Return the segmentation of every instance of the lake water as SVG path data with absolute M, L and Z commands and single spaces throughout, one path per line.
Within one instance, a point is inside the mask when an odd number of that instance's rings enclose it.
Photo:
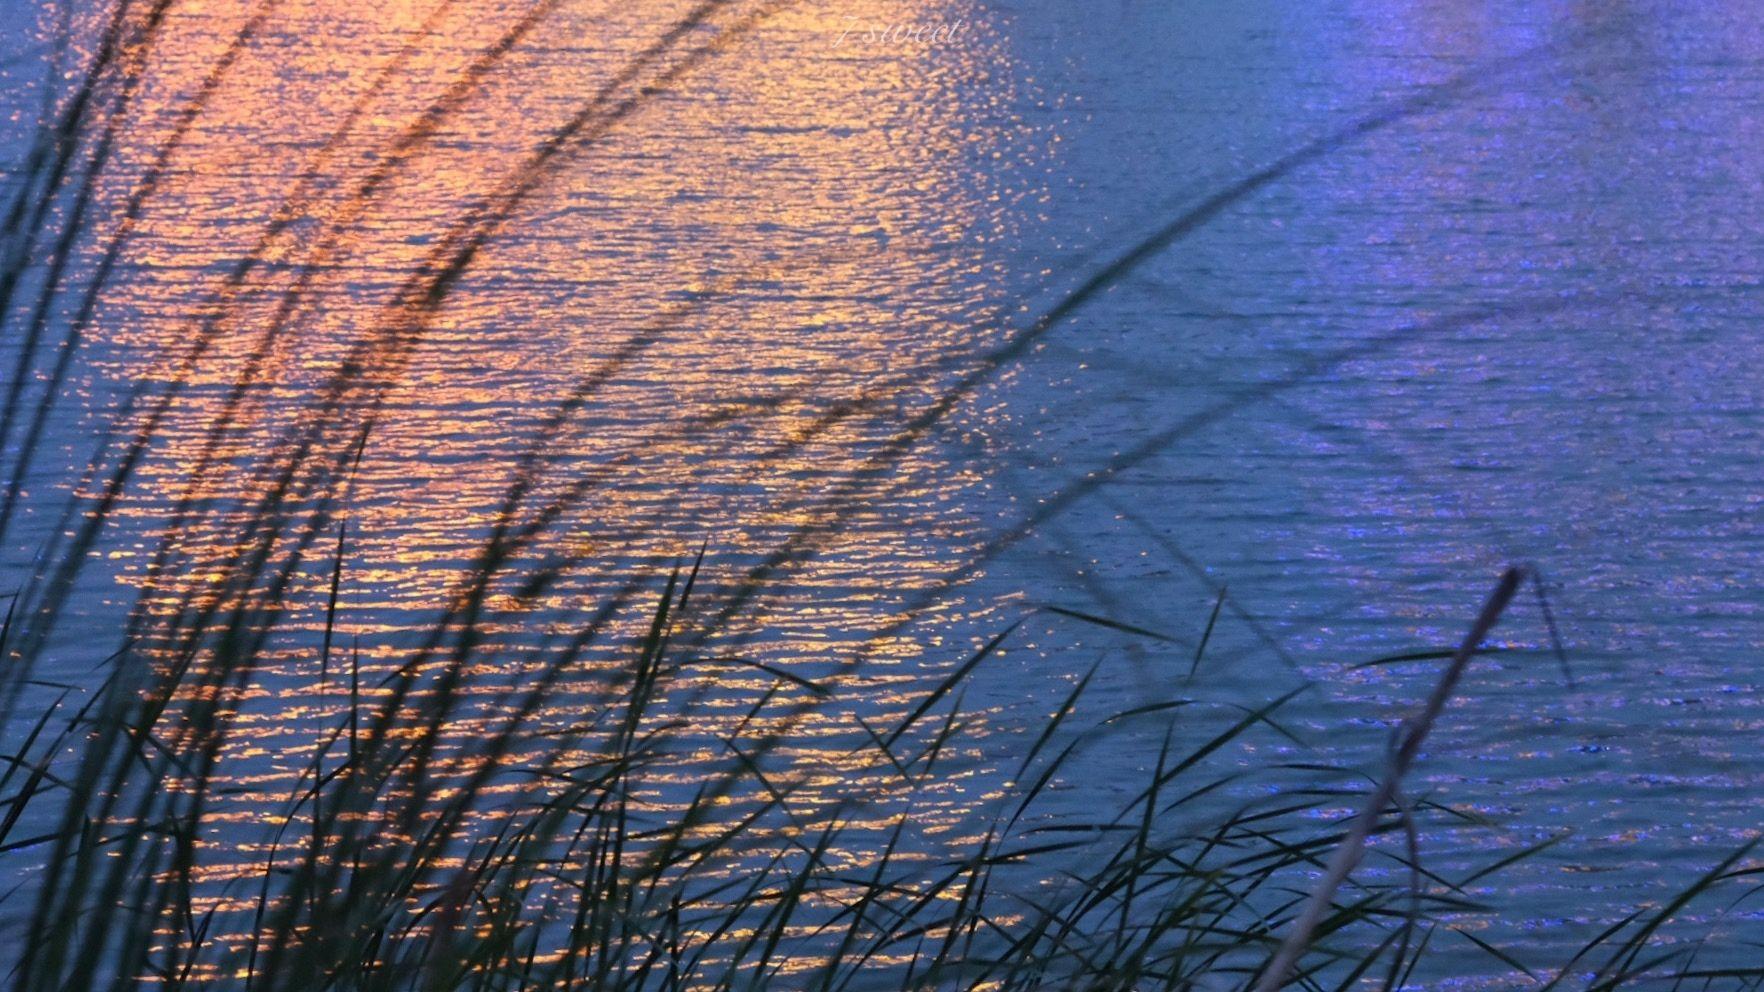
M 1570 828 L 1571 838 L 1478 890 L 1509 915 L 1485 934 L 1545 965 L 1636 906 L 1663 900 L 1757 831 L 1764 548 L 1763 381 L 1753 367 L 1764 259 L 1764 21 L 1747 5 L 1652 2 L 1189 4 L 865 0 L 718 9 L 702 27 L 651 52 L 693 4 L 278 1 L 251 6 L 171 5 L 93 212 L 124 248 L 25 477 L 25 502 L 3 538 L 9 575 L 22 577 L 68 523 L 59 515 L 112 410 L 134 389 L 180 388 L 44 654 L 67 681 L 119 646 L 125 618 L 208 582 L 203 565 L 235 550 L 239 500 L 264 489 L 253 458 L 296 429 L 337 362 L 366 362 L 327 441 L 346 450 L 373 411 L 347 501 L 350 569 L 338 625 L 371 666 L 407 646 L 462 574 L 550 412 L 585 381 L 596 387 L 549 444 L 542 496 L 583 484 L 549 551 L 582 559 L 545 603 L 568 612 L 708 547 L 706 573 L 721 583 L 783 546 L 798 552 L 729 635 L 770 663 L 819 679 L 866 655 L 846 690 L 860 710 L 888 711 L 1034 604 L 1055 604 L 1171 634 L 1171 645 L 1038 618 L 979 676 L 969 701 L 987 720 L 976 768 L 1005 760 L 1078 675 L 1100 660 L 1103 698 L 1127 705 L 1191 691 L 1247 702 L 1316 679 L 1286 719 L 1298 738 L 1232 760 L 1311 756 L 1372 769 L 1391 728 L 1428 689 L 1438 662 L 1356 669 L 1355 662 L 1455 644 L 1504 563 L 1535 563 L 1567 649 L 1569 682 L 1529 590 L 1499 633 L 1511 652 L 1479 661 L 1435 732 L 1411 788 L 1499 825 L 1423 837 L 1430 864 L 1460 870 Z M 265 768 L 294 767 L 327 703 L 311 681 L 318 608 L 293 616 L 247 726 Z M 990 374 L 906 448 L 898 432 L 1086 278 L 1166 224 L 1269 169 Z M 458 229 L 508 207 L 438 310 L 412 325 L 400 288 Z M 52 27 L 7 11 L 9 147 L 22 148 Z M 1126 746 L 1101 756 L 1065 800 L 1076 810 L 1134 788 L 1156 754 Z M 1437 964 L 1468 984 L 1505 984 L 1514 974 L 1459 940 Z M 932 818 L 954 829 L 987 798 L 984 774 L 941 800 Z M 1220 587 L 1229 589 L 1195 689 L 1180 685 Z M 1758 922 L 1749 902 L 1722 923 L 1700 910 L 1689 925 L 1732 937 Z M 844 726 L 831 717 L 800 732 L 803 761 Z M 170 533 L 177 579 L 149 579 L 155 547 Z M 54 353 L 45 348 L 21 391 L 32 402 Z M 108 241 L 93 237 L 75 263 L 91 272 Z M 8 474 L 23 453 L 23 426 L 5 438 Z M 20 343 L 4 342 L 10 384 Z

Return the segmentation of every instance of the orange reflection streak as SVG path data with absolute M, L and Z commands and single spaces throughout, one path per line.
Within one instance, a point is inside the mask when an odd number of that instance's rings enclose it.
M 109 381 L 144 380 L 176 395 L 121 510 L 107 555 L 139 594 L 138 627 L 149 635 L 231 610 L 261 610 L 262 667 L 218 697 L 238 727 L 220 758 L 220 791 L 236 792 L 214 823 L 262 824 L 345 704 L 339 680 L 318 686 L 330 541 L 349 522 L 336 640 L 378 674 L 401 662 L 476 568 L 511 486 L 535 465 L 514 517 L 546 522 L 518 547 L 522 568 L 572 561 L 535 591 L 502 584 L 484 602 L 479 624 L 495 661 L 464 674 L 489 686 L 519 680 L 539 651 L 630 581 L 709 542 L 711 571 L 724 576 L 827 518 L 822 498 L 934 392 L 947 364 L 980 345 L 998 272 L 985 247 L 1011 225 L 1010 211 L 982 176 L 996 139 L 983 124 L 1009 96 L 1010 68 L 977 31 L 963 45 L 870 47 L 833 43 L 850 23 L 899 21 L 903 5 L 870 1 L 786 9 L 745 40 L 660 89 L 568 161 L 470 261 L 438 310 L 417 292 L 456 232 L 521 175 L 522 164 L 692 5 L 559 4 L 514 10 L 473 1 L 372 6 L 288 1 L 225 79 L 136 226 L 127 272 L 105 298 L 100 347 Z M 897 618 L 901 600 L 932 585 L 976 538 L 961 495 L 982 479 L 947 452 L 927 447 L 864 492 L 865 506 L 784 577 L 780 593 L 724 634 L 770 662 L 822 679 L 849 647 Z M 248 16 L 228 4 L 179 6 L 143 88 L 153 102 L 130 141 L 141 164 L 208 63 Z M 788 727 L 805 805 L 823 804 L 876 768 L 849 753 L 850 714 L 832 710 Z M 866 705 L 887 712 L 916 673 L 890 671 L 936 642 L 912 627 L 877 646 Z M 706 668 L 707 710 L 737 721 L 774 680 L 751 668 Z M 249 877 L 261 852 L 248 842 L 199 866 L 201 881 Z M 489 689 L 441 733 L 465 740 L 500 715 Z M 330 499 L 336 504 L 308 530 L 256 531 L 264 513 L 295 518 Z M 955 5 L 928 4 L 907 13 L 928 20 L 977 17 Z M 468 775 L 472 764 L 441 743 L 439 767 Z M 576 409 L 551 431 L 548 418 L 587 382 Z M 955 797 L 927 823 L 955 824 L 964 804 Z M 266 561 L 258 582 L 237 583 L 241 561 Z M 621 94 L 667 73 L 666 59 Z M 571 714 L 545 712 L 537 720 L 564 727 Z M 647 603 L 623 619 L 639 630 Z

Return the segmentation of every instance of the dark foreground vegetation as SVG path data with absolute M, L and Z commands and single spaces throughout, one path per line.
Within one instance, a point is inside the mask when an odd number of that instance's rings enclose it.
M 1278 720 L 1281 701 L 1240 715 L 1207 739 L 1183 741 L 1173 723 L 1133 801 L 1102 819 L 1037 818 L 1037 802 L 1079 744 L 1148 713 L 1111 714 L 1057 750 L 1045 746 L 1080 704 L 1081 680 L 1023 754 L 1021 782 L 975 842 L 956 857 L 912 858 L 914 799 L 939 780 L 939 755 L 959 747 L 961 678 L 998 644 L 990 644 L 859 749 L 893 781 L 841 804 L 798 803 L 801 779 L 768 770 L 792 726 L 823 694 L 783 673 L 726 735 L 704 733 L 680 684 L 694 663 L 695 573 L 681 570 L 654 597 L 650 630 L 588 691 L 580 662 L 598 627 L 593 617 L 520 691 L 492 701 L 498 728 L 436 762 L 450 720 L 487 702 L 461 692 L 473 653 L 459 641 L 435 648 L 366 690 L 354 665 L 343 665 L 351 703 L 267 825 L 260 868 L 218 884 L 202 876 L 205 843 L 224 847 L 236 824 L 215 833 L 205 816 L 223 802 L 210 778 L 238 692 L 251 682 L 251 656 L 224 650 L 184 667 L 113 664 L 106 684 L 40 714 L 6 768 L 0 844 L 14 866 L 11 982 L 24 989 L 113 988 L 126 974 L 178 987 L 291 989 L 1262 988 L 1403 987 L 1436 941 L 1478 939 L 1455 923 L 1487 911 L 1466 890 L 1539 848 L 1522 850 L 1463 879 L 1435 875 L 1415 856 L 1414 833 L 1449 809 L 1401 800 L 1402 776 L 1523 575 L 1507 573 L 1445 668 L 1434 693 L 1396 735 L 1390 762 L 1369 791 L 1319 784 L 1231 808 L 1214 795 L 1230 780 L 1202 773 L 1209 755 Z M 1751 873 L 1739 850 L 1686 888 L 1681 901 L 1636 912 L 1536 985 L 1611 989 L 1676 977 L 1756 981 L 1744 971 L 1699 971 L 1682 946 L 1652 944 L 1659 928 L 1704 891 Z M 561 733 L 527 730 L 553 693 L 567 693 L 578 722 Z M 1356 882 L 1354 869 L 1381 835 L 1409 839 L 1375 852 L 1396 871 Z M 685 795 L 673 773 L 687 756 L 698 772 Z M 20 837 L 18 823 L 52 821 L 49 833 Z

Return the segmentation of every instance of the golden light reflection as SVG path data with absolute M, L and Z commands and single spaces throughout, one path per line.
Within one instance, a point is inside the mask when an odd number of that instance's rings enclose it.
M 657 49 L 692 4 L 555 3 L 526 7 L 460 2 L 365 5 L 311 0 L 280 4 L 223 76 L 208 77 L 251 13 L 228 5 L 179 5 L 154 48 L 129 161 L 141 164 L 204 88 L 199 114 L 128 235 L 128 274 L 105 295 L 100 382 L 141 387 L 126 427 L 154 433 L 115 515 L 115 568 L 138 594 L 133 631 L 143 644 L 193 617 L 250 611 L 266 636 L 248 684 L 208 689 L 234 721 L 216 784 L 229 803 L 211 822 L 296 827 L 308 813 L 274 812 L 346 705 L 372 707 L 392 698 L 377 678 L 403 662 L 473 575 L 512 487 L 516 520 L 542 519 L 508 567 L 545 578 L 499 585 L 477 618 L 490 662 L 463 670 L 469 704 L 443 729 L 435 767 L 465 776 L 476 769 L 450 749 L 508 712 L 499 694 L 632 578 L 654 579 L 707 544 L 706 582 L 733 590 L 747 568 L 797 541 L 784 581 L 726 620 L 719 637 L 768 664 L 838 685 L 841 661 L 866 646 L 865 707 L 887 714 L 925 673 L 891 670 L 947 640 L 895 621 L 979 539 L 961 494 L 984 480 L 947 448 L 922 444 L 881 474 L 865 468 L 958 363 L 987 343 L 1000 264 L 987 251 L 1015 221 L 988 175 L 1013 77 L 977 10 L 953 3 L 788 5 L 702 62 L 691 53 L 757 10 L 739 3 Z M 777 722 L 806 814 L 879 770 L 854 751 L 851 713 L 831 707 Z M 777 681 L 754 668 L 706 667 L 704 712 L 761 730 L 748 705 Z M 862 44 L 845 39 L 852 24 L 970 24 L 958 43 Z M 225 884 L 259 871 L 254 841 L 199 866 L 197 880 Z M 958 834 L 964 799 L 951 792 L 921 811 L 932 832 Z M 617 669 L 629 648 L 623 633 L 581 666 Z M 686 792 L 695 774 L 691 755 L 660 783 Z M 641 796 L 649 812 L 664 817 L 678 795 Z M 334 619 L 326 606 L 334 555 L 340 597 Z M 623 618 L 639 633 L 650 605 L 639 601 Z M 534 722 L 566 728 L 573 714 L 545 711 Z

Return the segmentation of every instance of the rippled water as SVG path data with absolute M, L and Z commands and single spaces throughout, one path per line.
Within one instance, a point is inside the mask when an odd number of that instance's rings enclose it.
M 332 367 L 365 341 L 372 370 L 329 439 L 345 450 L 374 410 L 348 498 L 350 573 L 338 627 L 372 662 L 409 643 L 463 572 L 549 412 L 584 381 L 597 387 L 555 441 L 541 488 L 592 487 L 558 532 L 587 565 L 549 595 L 555 607 L 581 607 L 708 544 L 711 574 L 727 576 L 809 531 L 813 548 L 742 622 L 767 661 L 817 676 L 880 633 L 861 704 L 884 710 L 1034 601 L 1104 613 L 1187 641 L 1175 652 L 1053 625 L 1026 636 L 975 689 L 999 753 L 1099 656 L 1108 693 L 1138 700 L 1163 693 L 1188 661 L 1219 587 L 1230 591 L 1203 669 L 1221 694 L 1322 681 L 1291 718 L 1316 755 L 1368 766 L 1433 669 L 1353 663 L 1452 642 L 1505 561 L 1537 563 L 1568 648 L 1573 685 L 1548 651 L 1520 650 L 1478 663 L 1420 767 L 1437 799 L 1499 818 L 1504 827 L 1426 838 L 1428 854 L 1452 866 L 1571 827 L 1575 836 L 1479 893 L 1521 921 L 1500 935 L 1545 959 L 1642 902 L 1661 899 L 1756 830 L 1759 618 L 1759 381 L 1750 361 L 1758 298 L 1764 27 L 1745 5 L 1649 3 L 1196 5 L 924 2 L 781 6 L 701 61 L 646 53 L 691 4 L 425 2 L 374 6 L 314 0 L 239 8 L 173 4 L 101 197 L 100 230 L 127 230 L 125 248 L 28 480 L 29 508 L 5 537 L 16 575 L 62 526 L 58 498 L 91 457 L 105 416 L 134 386 L 186 383 L 60 629 L 111 631 L 139 588 L 164 602 L 228 547 L 255 456 L 297 427 Z M 1316 151 L 1210 215 L 1015 360 L 883 472 L 873 459 L 972 362 L 1158 225 L 1304 148 Z M 249 719 L 263 754 L 301 754 L 316 709 L 309 638 L 290 637 Z M 431 319 L 412 325 L 398 288 L 456 229 L 513 190 L 521 197 Z M 30 123 L 45 30 L 7 32 L 15 131 Z M 149 579 L 154 546 L 193 482 L 206 502 L 177 529 L 177 579 Z M 1118 751 L 1070 802 L 1125 787 L 1152 756 Z M 1527 601 L 1502 631 L 1514 648 L 1548 645 L 1542 612 Z M 897 24 L 951 28 L 944 40 L 858 33 Z M 62 679 L 90 664 L 89 646 L 64 633 Z M 1461 945 L 1461 975 L 1502 971 Z M 564 133 L 581 109 L 632 107 Z M 949 800 L 952 823 L 980 794 Z

